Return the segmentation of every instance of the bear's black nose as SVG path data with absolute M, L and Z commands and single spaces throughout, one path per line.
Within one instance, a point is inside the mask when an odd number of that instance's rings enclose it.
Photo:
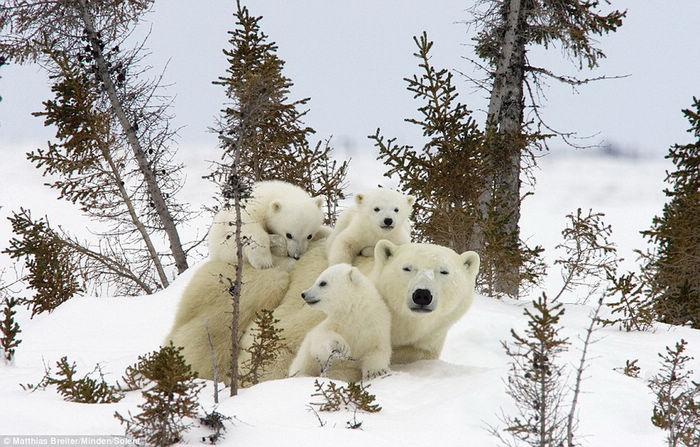
M 393 223 L 393 219 L 391 218 L 385 218 L 384 220 L 384 224 L 387 226 L 391 226 Z
M 306 295 L 303 291 L 301 294 L 301 297 L 305 299 L 306 297 Z
M 426 289 L 417 289 L 413 292 L 412 299 L 414 303 L 421 306 L 425 306 L 429 305 L 432 301 L 432 295 L 430 291 Z

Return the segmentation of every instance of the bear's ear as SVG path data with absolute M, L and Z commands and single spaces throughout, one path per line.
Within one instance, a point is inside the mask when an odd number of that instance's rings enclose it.
M 280 201 L 275 200 L 270 203 L 270 210 L 275 213 L 280 211 L 282 205 Z
M 380 240 L 375 246 L 374 252 L 375 266 L 383 266 L 387 261 L 389 259 L 395 255 L 396 253 L 397 246 L 388 240 Z
M 348 272 L 348 277 L 350 282 L 352 283 L 357 282 L 360 280 L 361 276 L 361 272 L 355 267 L 351 267 L 351 268 Z
M 460 259 L 465 266 L 467 271 L 470 275 L 476 276 L 478 272 L 480 264 L 480 257 L 476 252 L 472 251 L 468 251 L 460 254 Z
M 415 196 L 411 195 L 410 195 L 406 197 L 410 208 L 411 207 L 415 204 Z
M 323 205 L 325 200 L 324 198 L 320 196 L 315 196 L 317 197 L 313 197 L 312 199 L 317 207 L 320 209 L 321 209 Z
M 360 204 L 361 204 L 364 199 L 364 195 L 361 193 L 357 193 L 359 194 L 355 194 L 354 199 L 355 203 L 359 205 Z

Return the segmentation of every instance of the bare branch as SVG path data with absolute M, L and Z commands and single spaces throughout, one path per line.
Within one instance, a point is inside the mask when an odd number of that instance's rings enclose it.
M 574 433 L 577 423 L 576 413 L 583 375 L 584 370 L 586 369 L 587 353 L 588 348 L 591 343 L 591 337 L 596 325 L 599 323 L 599 314 L 603 303 L 603 299 L 601 296 L 593 312 L 590 317 L 590 323 L 586 331 L 583 345 L 578 367 L 576 371 L 576 375 L 571 405 L 567 417 L 567 431 L 566 435 L 567 441 L 567 447 L 575 447 L 574 438 Z
M 605 75 L 591 78 L 580 78 L 564 75 L 558 75 L 544 68 L 527 65 L 525 66 L 525 70 L 532 73 L 541 74 L 566 84 L 574 86 L 578 86 L 602 80 L 622 79 L 632 76 L 629 74 L 623 75 L 609 76 Z

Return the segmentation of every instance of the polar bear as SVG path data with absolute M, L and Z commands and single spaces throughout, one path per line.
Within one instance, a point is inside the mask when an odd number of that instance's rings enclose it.
M 328 260 L 330 265 L 341 263 L 351 263 L 356 256 L 360 254 L 371 256 L 375 245 L 381 239 L 389 240 L 397 244 L 409 243 L 411 231 L 409 217 L 416 198 L 408 196 L 386 188 L 377 188 L 362 194 L 356 194 L 354 198 L 355 204 L 343 212 L 338 219 L 334 230 L 327 239 Z
M 164 347 L 171 341 L 177 346 L 183 346 L 183 355 L 202 377 L 214 378 L 214 364 L 212 360 L 212 344 L 219 375 L 228 385 L 231 381 L 224 375 L 229 368 L 231 356 L 231 347 L 232 299 L 229 291 L 231 283 L 236 277 L 236 266 L 228 262 L 208 261 L 199 266 L 187 285 L 177 308 L 172 329 L 164 342 Z M 282 302 L 290 282 L 290 273 L 278 267 L 261 270 L 255 269 L 244 262 L 242 272 L 243 285 L 239 302 L 239 319 L 238 338 L 240 339 L 248 328 L 254 321 L 256 313 L 264 309 L 273 310 Z M 210 346 L 209 336 L 213 342 Z
M 312 197 L 301 188 L 286 182 L 273 180 L 254 183 L 252 188 L 251 197 L 244 202 L 244 207 L 241 213 L 241 236 L 244 241 L 243 256 L 255 269 L 266 269 L 273 266 L 273 251 L 275 247 L 286 246 L 286 251 L 282 250 L 282 256 L 297 259 L 307 250 L 308 243 L 321 228 L 323 221 L 321 207 L 324 200 L 320 197 Z M 230 208 L 221 210 L 215 217 L 208 236 L 209 257 L 212 261 L 236 263 L 236 248 L 233 236 L 235 228 L 235 211 Z
M 474 252 L 457 253 L 448 248 L 431 244 L 412 243 L 397 245 L 387 241 L 381 241 L 375 245 L 374 257 L 357 257 L 354 263 L 374 284 L 391 313 L 391 337 L 392 351 L 391 364 L 398 364 L 439 357 L 448 330 L 470 307 L 479 266 L 479 256 Z M 324 319 L 325 315 L 307 305 L 298 296 L 312 285 L 320 273 L 328 267 L 324 241 L 312 241 L 308 251 L 303 255 L 289 274 L 278 269 L 256 270 L 245 264 L 243 269 L 244 283 L 240 322 L 249 326 L 239 332 L 240 347 L 239 366 L 247 360 L 245 350 L 254 342 L 250 329 L 255 312 L 262 308 L 273 309 L 288 350 L 279 356 L 273 365 L 263 373 L 261 380 L 281 379 L 287 376 L 291 364 L 306 334 Z M 204 322 L 207 317 L 215 315 L 218 320 L 208 322 L 219 366 L 230 363 L 231 340 L 229 327 L 231 323 L 230 300 L 225 288 L 216 284 L 219 272 L 225 265 L 210 262 L 203 265 L 194 275 L 184 293 L 178 306 L 178 315 L 187 316 L 181 321 L 176 321 L 167 339 L 184 347 L 183 355 L 202 378 L 213 379 L 212 368 Z M 345 368 L 341 361 L 331 370 L 328 377 L 349 381 L 360 381 L 356 366 Z M 270 274 L 280 275 L 277 284 Z
M 336 264 L 323 271 L 313 286 L 301 293 L 302 298 L 308 306 L 325 314 L 326 318 L 306 335 L 289 369 L 289 376 L 317 376 L 332 363 L 332 357 L 347 358 L 351 357 L 359 363 L 363 381 L 388 374 L 391 355 L 391 340 L 390 336 L 391 316 L 386 305 L 370 280 L 355 267 L 348 264 Z
M 392 364 L 404 364 L 420 360 L 437 359 L 443 347 L 448 329 L 464 315 L 472 304 L 476 278 L 480 263 L 479 255 L 471 250 L 458 254 L 449 248 L 430 244 L 416 243 L 397 245 L 383 239 L 376 245 L 373 268 L 370 277 L 388 306 L 392 316 L 391 336 L 392 342 Z

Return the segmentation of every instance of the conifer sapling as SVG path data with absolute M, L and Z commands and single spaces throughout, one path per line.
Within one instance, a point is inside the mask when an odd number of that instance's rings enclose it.
M 239 379 L 241 386 L 256 385 L 259 381 L 261 376 L 269 366 L 273 364 L 279 355 L 284 351 L 288 349 L 284 342 L 284 338 L 281 334 L 283 330 L 275 326 L 280 320 L 274 318 L 272 311 L 264 309 L 255 313 L 255 319 L 251 330 L 252 338 L 251 344 L 246 350 L 249 356 L 242 364 L 243 372 L 240 374 Z
M 19 299 L 12 297 L 3 297 L 2 302 L 2 310 L 0 324 L 0 331 L 3 335 L 0 338 L 0 347 L 4 360 L 9 363 L 13 362 L 15 355 L 15 350 L 21 342 L 17 335 L 22 332 L 14 318 L 17 312 L 15 308 L 19 303 Z
M 182 435 L 191 425 L 186 419 L 196 418 L 198 409 L 197 396 L 204 385 L 196 381 L 196 375 L 181 355 L 182 348 L 173 346 L 172 343 L 149 354 L 139 357 L 138 373 L 142 378 L 144 387 L 141 394 L 145 401 L 138 406 L 141 412 L 133 416 L 130 411 L 127 418 L 115 411 L 115 417 L 126 426 L 126 434 L 151 445 L 164 446 L 182 441 Z
M 658 353 L 661 360 L 661 371 L 649 381 L 649 386 L 655 395 L 656 399 L 651 420 L 654 425 L 668 431 L 667 440 L 669 447 L 683 446 L 688 447 L 697 447 L 700 443 L 700 383 L 692 380 L 693 371 L 688 368 L 689 364 L 694 358 L 684 354 L 688 343 L 682 339 L 672 349 L 667 346 L 665 354 Z

